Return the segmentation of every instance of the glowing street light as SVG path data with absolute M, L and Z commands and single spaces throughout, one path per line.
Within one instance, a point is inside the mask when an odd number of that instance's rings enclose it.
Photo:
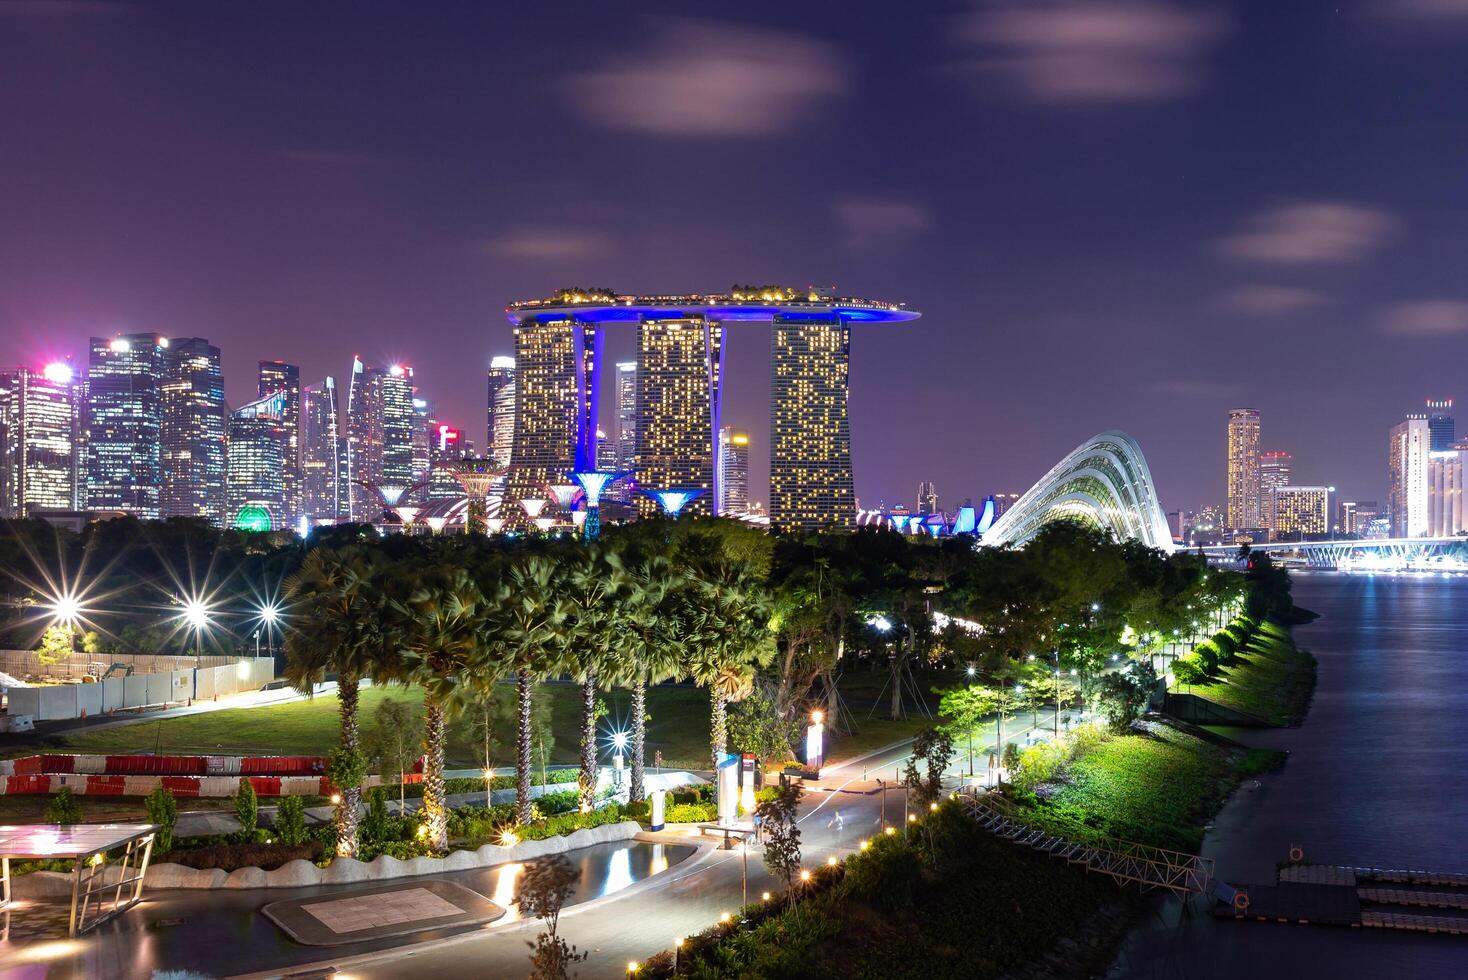
M 84 612 L 81 599 L 74 594 L 69 593 L 54 597 L 46 607 L 50 613 L 53 625 L 75 628 L 78 624 Z

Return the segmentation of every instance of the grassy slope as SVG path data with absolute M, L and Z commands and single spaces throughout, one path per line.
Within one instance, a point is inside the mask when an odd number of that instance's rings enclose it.
M 1219 678 L 1213 683 L 1175 688 L 1209 700 L 1226 707 L 1256 715 L 1276 725 L 1295 725 L 1302 719 L 1315 683 L 1315 658 L 1295 646 L 1287 630 L 1271 622 L 1265 622 L 1232 664 L 1221 669 Z
M 1178 731 L 1157 724 L 1153 736 L 1133 734 L 1114 737 L 1070 765 L 1064 782 L 1032 806 L 1025 815 L 1032 824 L 1071 838 L 1103 835 L 1172 849 L 1197 851 L 1203 837 L 1202 820 L 1227 790 L 1235 777 L 1235 755 Z

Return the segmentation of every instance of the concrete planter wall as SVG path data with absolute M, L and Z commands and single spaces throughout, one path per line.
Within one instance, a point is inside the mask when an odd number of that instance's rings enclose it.
M 543 840 L 525 841 L 509 847 L 487 843 L 476 850 L 457 850 L 442 858 L 422 857 L 402 861 L 383 854 L 369 863 L 347 858 L 336 858 L 324 869 L 304 860 L 296 860 L 269 872 L 254 866 L 233 871 L 192 869 L 178 864 L 156 864 L 149 868 L 145 882 L 146 890 L 173 889 L 217 889 L 290 888 L 372 882 L 488 867 L 509 862 L 521 862 L 603 843 L 629 840 L 642 830 L 636 821 L 622 821 Z M 54 872 L 35 872 L 12 879 L 14 897 L 34 900 L 70 898 L 72 875 Z M 107 880 L 116 881 L 117 869 L 109 866 Z

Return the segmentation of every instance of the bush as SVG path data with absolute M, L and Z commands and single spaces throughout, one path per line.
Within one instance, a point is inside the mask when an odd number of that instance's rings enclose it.
M 566 790 L 543 794 L 534 801 L 543 813 L 552 814 L 561 813 L 579 809 L 580 803 L 579 792 L 575 790 Z
M 1203 641 L 1196 646 L 1192 655 L 1196 657 L 1198 663 L 1205 675 L 1214 675 L 1220 666 L 1221 656 L 1219 649 L 1211 641 Z
M 1032 789 L 1042 783 L 1051 781 L 1069 759 L 1069 751 L 1065 745 L 1048 742 L 1041 742 L 1021 752 L 1017 766 L 1011 771 L 1011 781 L 1020 789 Z
M 552 816 L 540 822 L 516 827 L 514 832 L 520 840 L 541 840 L 571 833 L 577 830 L 595 827 L 618 822 L 623 819 L 623 812 L 620 804 L 612 803 L 600 809 L 585 813 L 568 813 Z
M 651 800 L 644 799 L 640 801 L 630 803 L 624 806 L 623 811 L 627 818 L 642 821 L 646 821 L 650 819 L 651 813 Z
M 83 818 L 81 807 L 69 787 L 63 786 L 49 801 L 46 812 L 46 822 L 61 825 L 68 825 L 80 823 Z
M 277 808 L 275 818 L 275 832 L 280 843 L 287 846 L 300 846 L 306 842 L 306 831 L 304 817 L 304 798 L 297 796 L 289 796 L 282 799 Z
M 1232 637 L 1227 632 L 1221 631 L 1213 637 L 1211 641 L 1218 650 L 1221 663 L 1226 664 L 1232 662 L 1238 650 L 1238 646 Z
M 317 860 L 323 853 L 321 842 L 312 840 L 298 845 L 232 842 L 211 844 L 169 851 L 155 859 L 161 863 L 174 863 L 197 869 L 233 871 L 241 868 L 258 867 L 264 870 L 274 870 L 293 860 Z
M 1112 736 L 1103 726 L 1093 723 L 1087 723 L 1076 726 L 1069 734 L 1073 757 L 1079 757 L 1093 750 L 1108 740 Z
M 385 790 L 381 787 L 374 787 L 367 795 L 366 811 L 359 826 L 359 843 L 363 846 L 378 846 L 396 837 L 396 829 L 393 825 L 394 818 L 388 813 Z
M 158 826 L 155 844 L 160 853 L 170 851 L 173 845 L 173 833 L 177 818 L 177 803 L 171 791 L 161 786 L 152 791 L 144 801 L 149 822 Z
M 717 819 L 717 803 L 679 803 L 667 808 L 665 814 L 665 820 L 669 823 L 686 823 L 709 822 Z
M 235 811 L 241 826 L 241 833 L 243 837 L 250 837 L 258 826 L 258 798 L 249 777 L 241 777 L 239 781 L 239 788 L 235 800 Z
M 914 890 L 922 875 L 922 863 L 915 851 L 899 836 L 883 835 L 874 839 L 867 851 L 853 856 L 846 861 L 845 888 L 850 896 L 887 911 L 893 911 L 911 906 Z
M 1178 658 L 1172 665 L 1172 670 L 1176 683 L 1185 685 L 1202 684 L 1207 682 L 1207 674 L 1199 660 L 1192 653 Z

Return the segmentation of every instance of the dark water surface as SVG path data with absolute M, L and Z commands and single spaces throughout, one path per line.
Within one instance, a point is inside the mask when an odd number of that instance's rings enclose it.
M 1296 729 L 1228 733 L 1252 745 L 1287 750 L 1291 756 L 1283 769 L 1262 779 L 1260 789 L 1240 791 L 1218 815 L 1205 841 L 1204 854 L 1216 859 L 1217 877 L 1234 884 L 1273 883 L 1275 866 L 1297 845 L 1316 863 L 1468 872 L 1468 577 L 1383 576 L 1305 573 L 1293 577 L 1296 603 L 1322 615 L 1315 623 L 1295 629 L 1296 640 L 1319 660 L 1318 686 L 1305 724 Z M 1233 977 L 1255 980 L 1349 977 L 1468 977 L 1468 938 L 1291 924 L 1215 921 L 1200 900 L 1181 916 L 1175 902 L 1130 935 L 1109 977 Z

